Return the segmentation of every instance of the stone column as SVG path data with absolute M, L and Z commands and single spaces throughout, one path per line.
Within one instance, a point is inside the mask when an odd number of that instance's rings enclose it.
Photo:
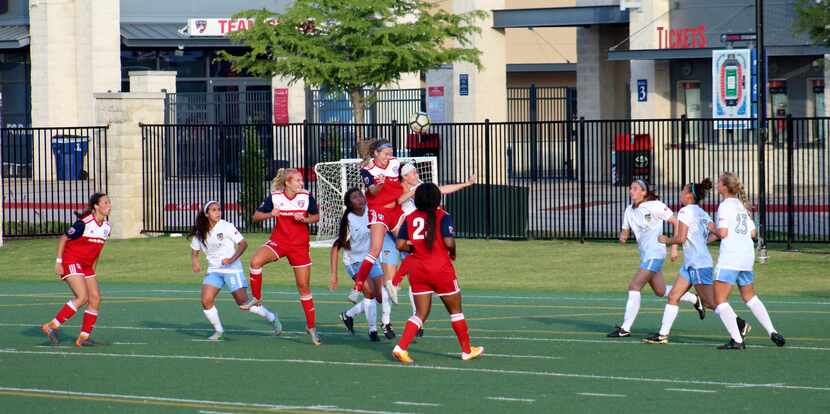
M 95 94 L 95 123 L 108 126 L 108 192 L 113 204 L 110 219 L 113 225 L 112 238 L 119 239 L 139 237 L 143 226 L 143 218 L 144 198 L 142 180 L 142 135 L 139 123 L 160 124 L 164 122 L 164 95 L 160 93 L 140 92 L 130 93 L 105 93 Z M 155 207 L 159 203 L 152 203 Z
M 160 92 L 165 89 L 167 93 L 176 93 L 176 81 L 177 73 L 174 71 L 129 71 L 130 92 Z
M 669 67 L 669 61 L 641 60 L 631 60 L 630 65 L 630 91 L 631 119 L 666 118 L 672 118 L 671 85 Z M 660 46 L 658 36 L 657 27 L 661 27 L 665 30 L 670 30 L 670 0 L 643 0 L 639 9 L 629 11 L 629 33 L 637 33 L 629 38 L 629 46 L 630 50 L 645 49 L 656 49 Z M 637 81 L 642 79 L 647 81 L 648 93 L 647 102 L 639 102 L 637 95 Z

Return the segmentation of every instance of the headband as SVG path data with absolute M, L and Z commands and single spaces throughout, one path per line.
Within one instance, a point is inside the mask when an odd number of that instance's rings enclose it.
M 401 169 L 401 176 L 404 176 L 414 171 L 416 171 L 416 167 L 411 163 L 406 163 Z
M 638 179 L 633 182 L 636 183 L 647 192 L 650 190 L 648 185 L 645 181 L 641 179 Z
M 204 204 L 203 211 L 206 215 L 208 212 L 209 207 L 213 204 L 218 204 L 218 202 L 213 200 L 209 200 L 205 205 Z
M 692 193 L 696 203 L 701 201 L 703 199 L 703 195 L 702 191 L 704 191 L 702 187 L 701 187 L 697 184 L 693 183 L 689 183 L 690 188 L 690 192 Z
M 379 145 L 376 150 L 381 150 L 387 148 L 393 148 L 392 144 L 390 143 L 384 143 L 380 145 Z

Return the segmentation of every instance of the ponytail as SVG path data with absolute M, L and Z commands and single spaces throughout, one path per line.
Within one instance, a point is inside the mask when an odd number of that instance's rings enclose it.
M 731 172 L 726 172 L 721 175 L 720 180 L 730 193 L 738 198 L 742 203 L 750 218 L 752 217 L 752 207 L 749 201 L 749 198 L 739 177 L 735 174 Z
M 271 191 L 282 191 L 285 187 L 285 183 L 290 175 L 299 174 L 299 170 L 292 168 L 280 168 L 272 181 L 271 186 Z
M 699 204 L 705 197 L 707 192 L 713 188 L 713 183 L 709 178 L 705 178 L 699 183 L 690 183 L 689 185 L 690 191 L 694 198 L 695 204 Z
M 100 201 L 104 197 L 108 194 L 101 192 L 97 192 L 92 194 L 88 200 L 87 205 L 83 211 L 79 212 L 73 212 L 79 220 L 80 219 L 88 215 L 93 213 L 95 211 L 95 207 Z
M 417 210 L 427 213 L 427 220 L 425 226 L 425 239 L 428 250 L 431 250 L 436 238 L 435 232 L 437 216 L 437 210 L 440 205 L 441 199 L 441 193 L 439 187 L 433 183 L 425 183 L 418 186 L 415 192 L 415 203 Z

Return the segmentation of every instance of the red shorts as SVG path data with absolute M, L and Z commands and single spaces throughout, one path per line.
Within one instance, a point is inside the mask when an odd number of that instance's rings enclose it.
M 398 204 L 394 207 L 390 208 L 379 208 L 377 209 L 369 208 L 369 226 L 379 223 L 384 225 L 387 229 L 387 231 L 396 231 L 398 227 L 402 222 L 399 220 L 404 213 Z
M 59 278 L 63 280 L 71 276 L 82 276 L 85 278 L 89 278 L 96 277 L 96 273 L 93 266 L 87 266 L 77 262 L 68 261 L 61 264 L 63 271 Z
M 276 255 L 278 260 L 283 257 L 287 258 L 290 265 L 295 268 L 312 266 L 312 262 L 309 251 L 309 246 L 300 247 L 292 246 L 285 247 L 278 245 L 274 240 L 269 240 L 264 245 Z
M 460 290 L 454 269 L 448 269 L 430 272 L 422 269 L 414 269 L 410 275 L 409 280 L 413 295 L 430 295 L 434 293 L 440 296 L 449 296 L 460 292 Z

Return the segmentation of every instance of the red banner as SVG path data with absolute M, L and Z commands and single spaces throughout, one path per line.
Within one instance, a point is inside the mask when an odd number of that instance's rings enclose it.
M 286 88 L 273 88 L 273 119 L 275 124 L 285 125 L 289 123 L 288 93 L 290 89 Z

